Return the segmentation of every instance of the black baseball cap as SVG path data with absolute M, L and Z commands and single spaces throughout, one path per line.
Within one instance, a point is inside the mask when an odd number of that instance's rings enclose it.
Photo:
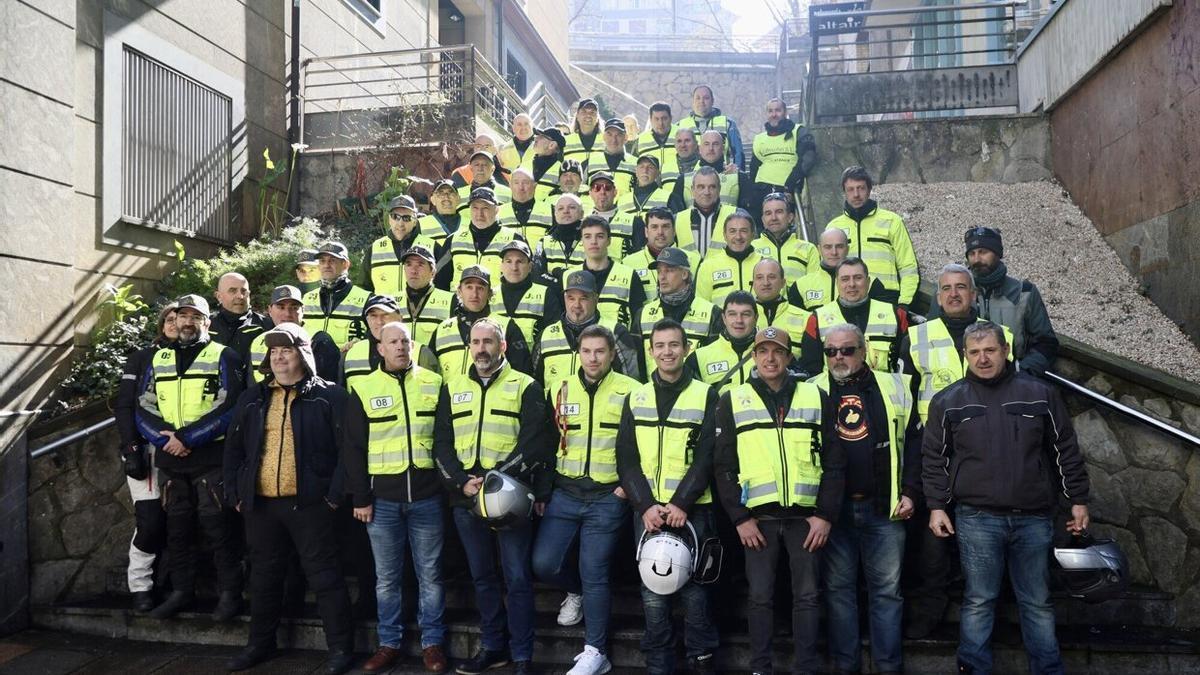
M 615 185 L 615 180 L 612 173 L 605 171 L 598 171 L 589 176 L 589 186 L 600 180 L 606 180 Z
M 442 179 L 435 182 L 432 189 L 431 194 L 443 189 L 448 189 L 456 194 L 457 194 L 457 189 L 452 181 L 448 179 Z
M 532 253 L 527 243 L 518 239 L 514 239 L 504 246 L 501 250 L 501 257 L 509 251 L 516 251 L 520 252 L 530 259 L 532 259 Z
M 350 261 L 348 248 L 340 242 L 332 241 L 321 245 L 317 252 L 318 256 L 325 254 L 331 255 L 345 261 Z
M 471 278 L 479 280 L 490 287 L 490 273 L 485 267 L 474 265 L 464 269 L 460 276 L 459 285 Z
M 652 154 L 645 154 L 640 156 L 637 160 L 637 164 L 644 162 L 651 162 L 660 169 L 661 165 L 658 157 Z
M 606 130 L 611 128 L 618 129 L 623 133 L 627 131 L 626 125 L 622 119 L 616 118 L 610 118 L 604 122 L 604 129 Z
M 546 128 L 535 129 L 535 135 L 541 135 L 555 141 L 560 151 L 566 146 L 565 136 L 558 129 L 551 127 Z
M 207 317 L 210 313 L 210 308 L 206 299 L 200 295 L 194 294 L 188 294 L 180 297 L 176 300 L 177 307 L 177 311 L 185 309 L 191 309 L 200 313 Z
M 655 261 L 649 264 L 649 268 L 655 268 L 660 265 L 666 265 L 674 267 L 685 268 L 690 269 L 691 264 L 686 252 L 676 247 L 666 247 L 660 251 Z
M 578 102 L 577 109 L 578 110 L 589 106 L 597 109 L 598 111 L 598 106 L 596 101 L 592 98 L 583 98 Z
M 421 244 L 414 244 L 404 251 L 401 257 L 401 262 L 412 256 L 418 257 L 432 265 L 436 263 L 433 251 L 426 246 Z
M 597 294 L 595 278 L 591 272 L 582 269 L 571 272 L 567 277 L 564 291 L 576 290 L 592 294 Z
M 478 187 L 471 190 L 468 202 L 473 202 L 479 200 L 481 200 L 493 205 L 498 203 L 493 189 L 489 187 Z
M 417 210 L 415 202 L 409 195 L 397 195 L 390 200 L 388 207 L 389 211 L 398 208 L 406 208 L 413 211 Z
M 494 165 L 496 164 L 493 154 L 485 150 L 480 149 L 474 151 L 470 156 L 468 162 L 478 157 L 483 157 L 485 158 Z
M 392 296 L 386 295 L 375 295 L 369 299 L 363 309 L 362 316 L 365 318 L 372 309 L 380 309 L 389 313 L 400 314 L 401 312 L 400 307 L 396 300 Z

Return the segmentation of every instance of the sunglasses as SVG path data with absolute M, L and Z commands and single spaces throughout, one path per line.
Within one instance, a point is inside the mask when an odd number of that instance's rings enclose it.
M 395 221 L 408 222 L 415 220 L 414 216 L 407 214 L 390 213 L 390 218 Z
M 612 185 L 604 183 L 597 184 L 593 184 L 590 189 L 593 191 L 597 191 L 610 192 L 615 190 L 615 187 Z
M 854 355 L 860 347 L 856 346 L 847 346 L 845 347 L 827 347 L 823 349 L 825 356 L 829 357 L 833 357 L 839 354 L 844 357 Z

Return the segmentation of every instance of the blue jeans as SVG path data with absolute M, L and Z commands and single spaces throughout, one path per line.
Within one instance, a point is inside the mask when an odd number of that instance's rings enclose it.
M 445 633 L 444 620 L 445 596 L 441 573 L 441 555 L 443 547 L 443 506 L 441 495 L 409 503 L 375 498 L 372 521 L 366 525 L 376 566 L 376 589 L 379 645 L 400 649 L 403 633 L 401 610 L 406 548 L 411 545 L 418 586 L 418 620 L 423 648 L 444 643 Z
M 642 585 L 641 592 L 645 617 L 645 626 L 641 645 L 648 672 L 654 675 L 675 673 L 675 641 L 672 617 L 672 599 L 678 597 L 683 604 L 685 653 L 689 659 L 712 654 L 719 646 L 719 636 L 711 611 L 708 587 L 690 582 L 673 595 L 662 595 L 652 592 Z M 700 542 L 715 535 L 715 527 L 711 507 L 707 505 L 694 506 L 688 516 Z M 641 514 L 634 514 L 635 544 L 640 541 L 644 531 Z
M 874 513 L 875 499 L 857 501 L 846 498 L 838 522 L 832 529 L 824 554 L 824 577 L 829 620 L 828 637 L 830 656 L 836 669 L 857 672 L 861 667 L 861 648 L 857 588 L 860 563 L 864 573 L 868 594 L 870 645 L 875 668 L 880 671 L 902 671 L 901 623 L 903 602 L 900 592 L 901 563 L 904 551 L 905 533 L 904 524 Z
M 502 651 L 506 648 L 505 629 L 507 623 L 511 659 L 518 661 L 532 659 L 533 644 L 534 607 L 530 561 L 532 541 L 532 521 L 525 521 L 511 530 L 494 531 L 481 519 L 473 515 L 468 508 L 454 507 L 452 513 L 465 551 L 475 590 L 475 597 L 481 618 L 481 641 L 484 648 L 490 651 Z M 497 547 L 499 551 L 500 565 L 496 564 Z
M 540 524 L 533 554 L 533 570 L 538 578 L 568 592 L 582 595 L 582 606 L 585 624 L 585 644 L 606 654 L 611 604 L 610 565 L 620 529 L 629 510 L 627 502 L 611 493 L 595 501 L 583 501 L 560 490 L 554 490 Z M 571 565 L 570 552 L 577 538 L 579 542 L 578 567 Z
M 965 581 L 965 586 L 960 621 L 960 642 L 957 658 L 981 674 L 991 673 L 993 668 L 991 645 L 996 600 L 1000 593 L 1004 573 L 1007 569 L 1017 601 L 1023 642 L 1027 652 L 1030 672 L 1036 675 L 1062 673 L 1064 669 L 1056 637 L 1054 612 L 1049 600 L 1049 555 L 1052 545 L 1053 527 L 1049 516 L 1031 515 L 998 515 L 960 504 L 957 508 L 956 529 Z

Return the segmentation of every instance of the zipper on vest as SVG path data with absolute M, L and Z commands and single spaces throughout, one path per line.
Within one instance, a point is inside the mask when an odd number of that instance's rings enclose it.
M 660 423 L 657 427 L 658 431 L 657 462 L 655 473 L 655 482 L 654 486 L 656 490 L 662 489 L 661 482 L 663 458 L 663 427 L 660 419 Z
M 777 425 L 778 444 L 780 455 L 783 480 L 783 484 L 780 488 L 782 493 L 781 495 L 781 505 L 785 506 L 789 506 L 791 492 L 786 453 L 786 446 L 784 440 L 783 429 L 783 425 L 786 413 L 784 406 L 780 405 L 778 410 L 776 427 Z
M 592 447 L 592 436 L 594 424 L 594 391 L 588 391 L 589 400 L 588 404 L 589 408 L 588 412 L 589 416 L 587 434 L 587 441 L 583 475 L 590 476 L 590 463 Z M 600 385 L 597 382 L 597 387 Z
M 404 472 L 406 476 L 407 495 L 410 502 L 412 501 L 411 470 L 414 464 L 413 447 L 413 443 L 411 431 L 411 418 L 404 379 L 409 374 L 406 372 L 401 374 L 400 382 L 400 387 L 405 419 L 405 427 L 407 442 L 408 461 L 409 465 Z
M 477 427 L 476 463 L 481 463 L 482 429 L 486 412 L 485 402 L 488 386 L 484 385 L 481 388 L 481 394 L 479 406 L 479 413 Z

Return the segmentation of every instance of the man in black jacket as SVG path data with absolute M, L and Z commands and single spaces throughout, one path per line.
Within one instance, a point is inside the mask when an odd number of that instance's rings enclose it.
M 233 350 L 212 341 L 208 335 L 209 303 L 198 295 L 184 295 L 177 300 L 177 341 L 158 350 L 143 370 L 138 385 L 138 406 L 134 414 L 139 433 L 155 448 L 155 460 L 163 475 L 163 500 L 167 515 L 167 543 L 173 592 L 149 616 L 164 620 L 193 604 L 196 557 L 192 542 L 197 523 L 213 553 L 218 580 L 219 602 L 213 614 L 214 620 L 227 621 L 237 614 L 241 604 L 242 573 L 229 510 L 222 498 L 222 444 L 237 398 L 243 390 L 244 376 L 240 359 Z
M 177 305 L 171 302 L 159 312 L 157 337 L 150 345 L 128 356 L 118 387 L 114 410 L 120 442 L 120 451 L 134 508 L 135 530 L 130 544 L 127 571 L 127 583 L 133 598 L 133 609 L 145 613 L 154 607 L 153 566 L 165 543 L 166 531 L 166 514 L 162 507 L 160 473 L 155 465 L 152 445 L 146 444 L 138 432 L 135 417 L 137 402 L 139 377 L 150 363 L 156 352 L 176 339 L 178 334 L 175 324 Z
M 220 277 L 214 294 L 219 306 L 216 312 L 212 313 L 209 334 L 213 341 L 232 348 L 246 363 L 250 342 L 270 326 L 269 322 L 263 315 L 251 310 L 250 286 L 246 277 L 236 272 L 229 272 Z
M 291 546 L 298 552 L 309 588 L 315 593 L 330 653 L 324 672 L 333 675 L 349 670 L 353 659 L 353 627 L 348 595 L 338 561 L 333 513 L 342 494 L 339 462 L 343 441 L 343 419 L 348 399 L 345 390 L 317 376 L 309 335 L 298 324 L 286 323 L 267 333 L 268 357 L 260 367 L 271 376 L 251 387 L 239 398 L 226 439 L 224 454 L 225 497 L 243 515 L 251 567 L 251 622 L 247 649 L 228 663 L 229 671 L 244 670 L 273 657 L 284 595 L 284 578 Z
M 1088 527 L 1088 476 L 1067 409 L 1056 390 L 1032 376 L 1016 372 L 1006 359 L 1010 349 L 1001 326 L 986 320 L 965 328 L 963 351 L 969 367 L 966 377 L 935 395 L 931 403 L 923 443 L 922 479 L 925 499 L 930 510 L 929 528 L 940 538 L 957 534 L 966 583 L 961 614 L 958 656 L 960 672 L 992 672 L 991 641 L 995 604 L 1006 569 L 1017 598 L 1023 639 L 1032 673 L 1063 673 L 1048 586 L 1048 559 L 1053 543 L 1052 513 L 1060 496 L 1072 503 L 1067 530 L 1078 535 Z M 954 524 L 946 512 L 952 503 L 956 504 Z

